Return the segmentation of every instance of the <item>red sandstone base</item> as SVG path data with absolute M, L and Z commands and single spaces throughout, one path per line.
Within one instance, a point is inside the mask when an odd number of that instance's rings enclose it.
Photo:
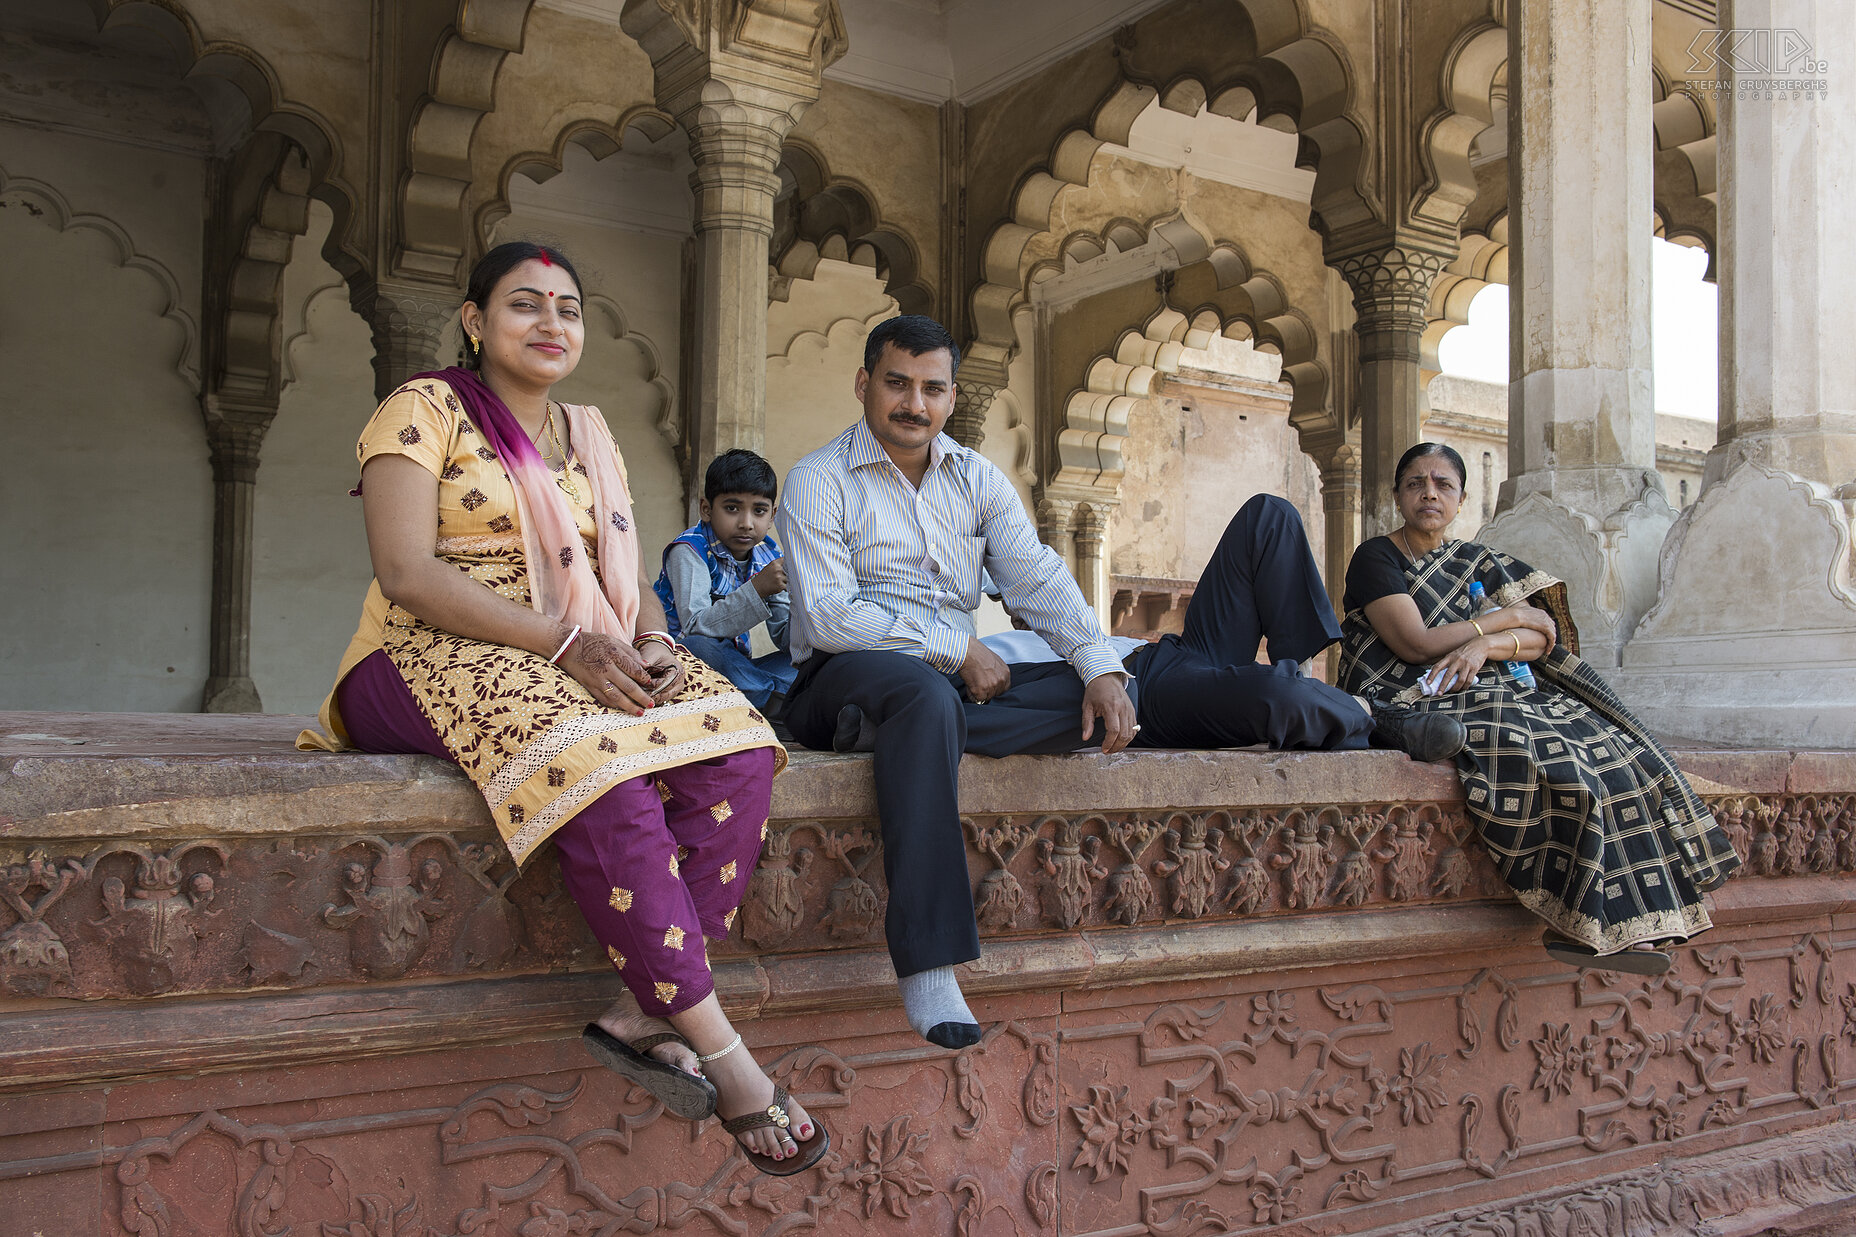
M 775 847 L 758 875 L 759 935 L 717 953 L 719 985 L 759 1055 L 832 1133 L 833 1151 L 819 1167 L 785 1182 L 753 1173 L 717 1126 L 676 1121 L 580 1051 L 577 1028 L 619 990 L 543 873 L 515 880 L 491 861 L 453 777 L 424 766 L 232 751 L 166 734 L 94 759 L 1 752 L 0 980 L 0 1235 L 178 1237 L 543 1237 L 627 1233 L 1130 1237 L 1239 1233 L 1657 1237 L 1856 1233 L 1856 942 L 1838 840 L 1854 828 L 1851 758 L 1721 754 L 1684 757 L 1753 862 L 1715 898 L 1716 925 L 1653 981 L 1571 971 L 1545 960 L 1534 921 L 1498 895 L 1437 774 L 1402 761 L 1219 756 L 1199 763 L 1072 763 L 1095 807 L 1026 811 L 1053 762 L 975 762 L 966 785 L 976 891 L 990 910 L 985 958 L 965 978 L 988 1037 L 960 1055 L 928 1047 L 906 1030 L 870 919 L 883 897 L 855 761 L 802 762 L 781 784 Z M 381 889 L 427 900 L 418 930 L 366 914 Z M 314 830 L 315 803 L 345 813 Z

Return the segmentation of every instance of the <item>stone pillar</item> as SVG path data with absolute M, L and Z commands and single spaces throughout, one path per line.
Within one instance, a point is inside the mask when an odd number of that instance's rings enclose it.
M 1360 452 L 1352 444 L 1341 444 L 1320 466 L 1325 535 L 1322 566 L 1331 602 L 1337 614 L 1341 612 L 1347 570 L 1353 553 L 1361 540 L 1360 527 L 1362 508 Z
M 1073 574 L 1076 575 L 1077 551 L 1073 527 L 1077 504 L 1071 501 L 1046 495 L 1037 500 L 1035 513 L 1040 539 L 1056 551 Z
M 1795 57 L 1830 63 L 1825 91 L 1727 93 L 1719 132 L 1720 430 L 1697 501 L 1676 520 L 1660 555 L 1660 597 L 1626 648 L 1620 690 L 1651 726 L 1711 741 L 1794 747 L 1856 747 L 1856 591 L 1852 579 L 1852 524 L 1856 514 L 1856 313 L 1856 238 L 1844 211 L 1848 186 L 1856 181 L 1856 97 L 1834 75 L 1856 53 L 1856 8 L 1738 0 L 1722 18 L 1723 27 L 1794 32 L 1805 44 Z M 1824 79 L 1827 74 L 1791 59 L 1774 61 L 1776 40 L 1748 40 L 1728 66 L 1737 78 Z
M 1392 497 L 1393 474 L 1401 452 L 1420 440 L 1425 405 L 1422 378 L 1422 338 L 1427 323 L 1431 286 L 1450 258 L 1441 245 L 1410 242 L 1329 257 L 1351 288 L 1356 314 L 1362 508 L 1361 538 L 1383 535 L 1399 526 Z
M 1074 572 L 1085 600 L 1096 613 L 1105 631 L 1109 628 L 1113 591 L 1109 576 L 1108 539 L 1115 505 L 1096 501 L 1078 504 L 1074 540 Z
M 1631 630 L 1656 597 L 1656 555 L 1675 512 L 1665 500 L 1655 466 L 1650 307 L 1654 145 L 1650 96 L 1650 5 L 1644 0 L 1522 0 L 1511 9 L 1509 27 L 1509 152 L 1511 343 L 1509 470 L 1495 519 L 1480 533 L 1481 539 L 1565 580 L 1584 656 L 1599 668 L 1615 668 Z
M 695 165 L 696 301 L 683 310 L 693 317 L 689 428 L 691 467 L 700 470 L 718 452 L 737 447 L 762 451 L 765 441 L 765 355 L 769 257 L 780 153 L 785 136 L 818 94 L 823 68 L 842 55 L 848 44 L 835 0 L 800 0 L 780 5 L 748 6 L 729 0 L 625 0 L 620 26 L 643 47 L 653 63 L 657 101 L 688 133 Z
M 202 711 L 210 713 L 261 713 L 260 697 L 250 674 L 252 546 L 256 474 L 263 437 L 278 408 L 276 393 L 235 394 L 223 390 L 203 398 L 214 484 L 213 562 L 209 646 L 209 676 L 203 692 Z
M 449 365 L 454 358 L 440 356 L 445 330 L 462 303 L 463 291 L 444 285 L 375 280 L 353 296 L 354 308 L 371 326 L 375 351 L 374 360 L 376 398 L 382 400 L 415 374 Z

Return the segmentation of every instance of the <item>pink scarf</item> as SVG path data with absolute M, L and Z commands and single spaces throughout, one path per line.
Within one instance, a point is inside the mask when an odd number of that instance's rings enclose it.
M 506 405 L 473 371 L 453 367 L 415 375 L 415 379 L 440 379 L 449 385 L 506 469 L 512 484 L 528 567 L 532 606 L 538 611 L 590 633 L 600 633 L 630 643 L 635 633 L 639 600 L 638 569 L 640 557 L 629 494 L 619 469 L 610 433 L 602 418 L 588 406 L 562 404 L 574 453 L 589 474 L 604 587 L 589 562 L 569 497 Z

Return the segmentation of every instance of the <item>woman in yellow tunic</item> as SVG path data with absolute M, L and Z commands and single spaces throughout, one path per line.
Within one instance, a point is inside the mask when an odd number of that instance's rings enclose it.
M 518 866 L 552 838 L 565 884 L 636 1000 L 617 1004 L 585 1031 L 589 1050 L 682 1115 L 699 1119 L 717 1111 L 754 1165 L 785 1176 L 816 1163 L 829 1135 L 763 1073 L 716 999 L 703 942 L 727 935 L 764 839 L 772 777 L 786 757 L 765 719 L 730 684 L 663 634 L 664 614 L 641 568 L 622 462 L 598 410 L 553 402 L 549 390 L 576 367 L 583 343 L 581 286 L 572 267 L 558 251 L 519 241 L 494 248 L 474 269 L 462 314 L 472 366 L 416 376 L 381 404 L 359 441 L 364 509 L 375 580 L 322 718 L 325 736 L 306 731 L 302 745 L 384 752 L 425 751 L 455 761 L 479 787 Z

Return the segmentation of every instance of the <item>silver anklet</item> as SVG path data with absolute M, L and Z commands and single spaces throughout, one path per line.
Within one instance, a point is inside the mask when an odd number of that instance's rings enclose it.
M 731 1042 L 721 1049 L 709 1054 L 696 1054 L 699 1062 L 706 1064 L 729 1054 L 741 1046 L 743 1041 L 741 1033 L 737 1033 Z

